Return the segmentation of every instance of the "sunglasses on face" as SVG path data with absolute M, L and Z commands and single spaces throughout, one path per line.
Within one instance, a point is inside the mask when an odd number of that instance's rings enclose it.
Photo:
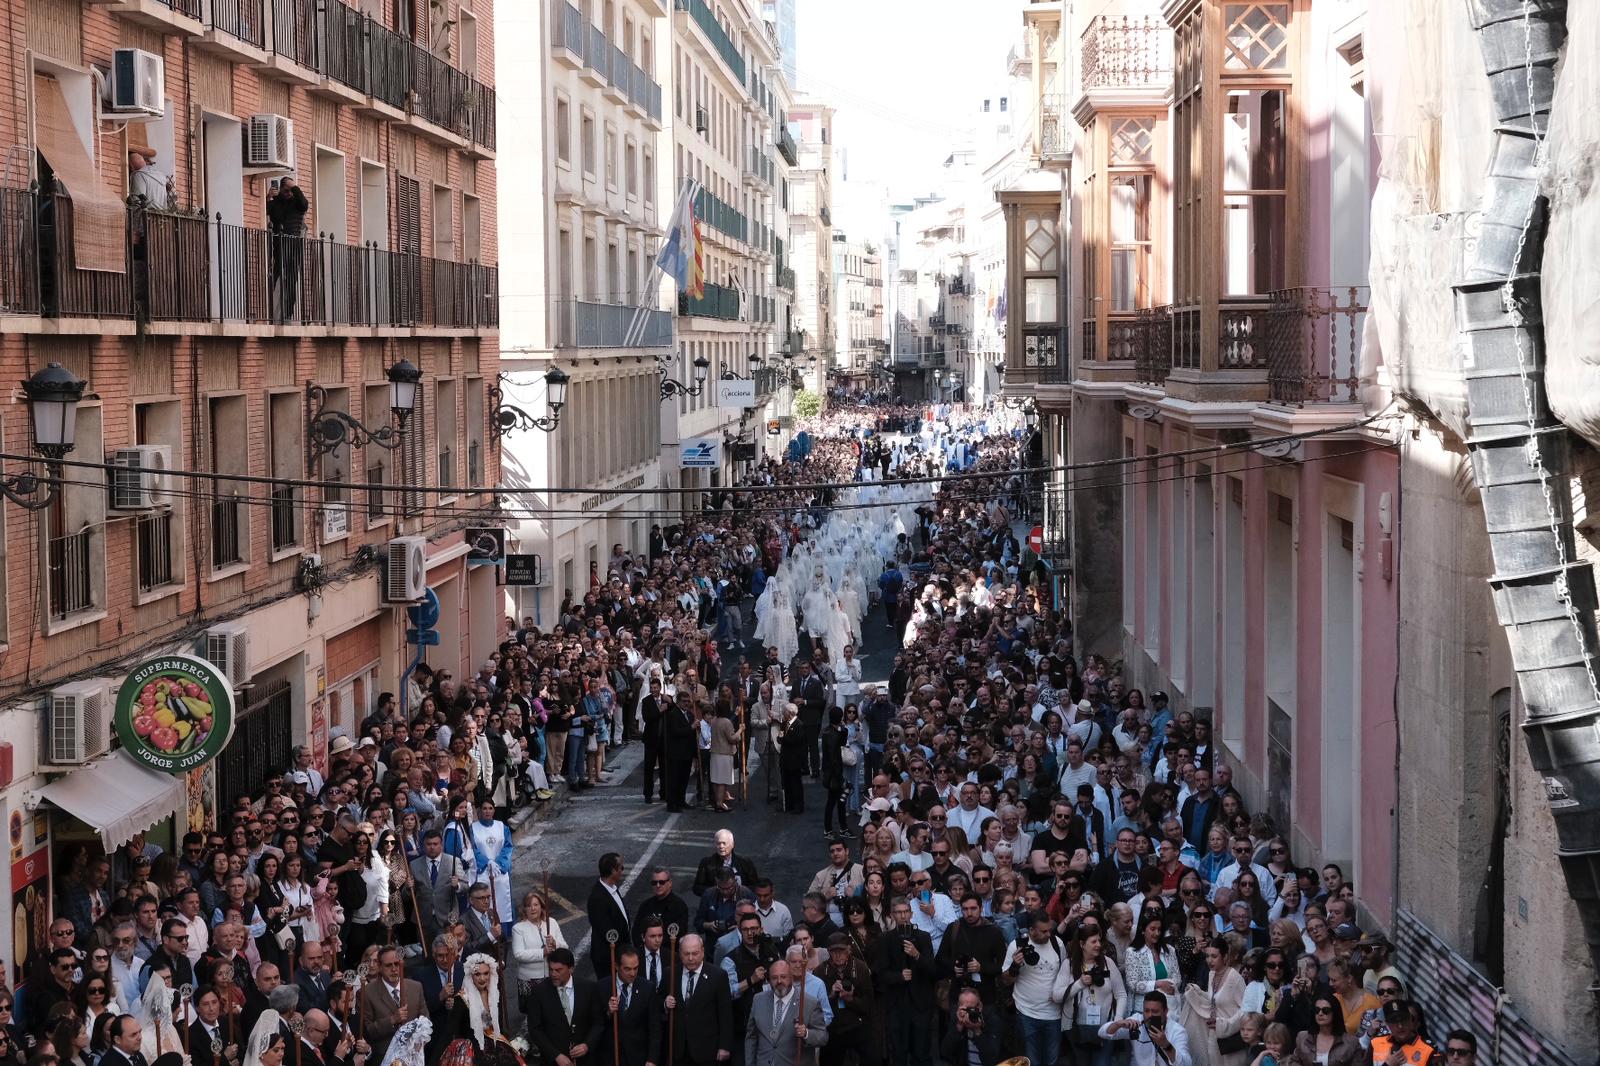
M 1462 1046 L 1451 1046 L 1446 1048 L 1446 1056 L 1453 1058 L 1469 1057 L 1475 1053 L 1471 1048 Z

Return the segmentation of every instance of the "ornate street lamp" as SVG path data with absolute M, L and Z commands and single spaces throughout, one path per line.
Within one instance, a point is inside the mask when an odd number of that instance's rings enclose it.
M 375 429 L 370 428 L 347 413 L 327 406 L 328 390 L 317 384 L 307 384 L 307 403 L 312 409 L 308 429 L 308 439 L 314 457 L 333 453 L 348 439 L 353 446 L 372 444 L 392 451 L 404 441 L 406 423 L 415 408 L 422 375 L 421 370 L 404 358 L 387 369 L 386 375 L 390 388 L 392 423 Z
M 570 376 L 558 367 L 552 365 L 543 376 L 547 391 L 546 403 L 550 413 L 542 417 L 535 417 L 516 405 L 504 403 L 502 390 L 498 385 L 490 390 L 490 399 L 494 406 L 494 415 L 491 427 L 496 438 L 503 437 L 515 430 L 553 432 L 560 423 L 561 412 L 566 402 L 566 394 Z
M 698 396 L 703 393 L 710 364 L 709 359 L 702 354 L 693 359 L 694 375 L 694 386 L 689 386 L 676 379 L 666 377 L 665 366 L 660 369 L 661 378 L 660 393 L 661 399 L 665 400 L 675 395 Z
M 87 383 L 77 378 L 59 363 L 51 362 L 21 383 L 30 408 L 34 450 L 46 460 L 48 485 L 30 471 L 0 478 L 0 495 L 27 510 L 41 510 L 54 502 L 61 489 L 61 460 L 75 448 L 76 413 Z

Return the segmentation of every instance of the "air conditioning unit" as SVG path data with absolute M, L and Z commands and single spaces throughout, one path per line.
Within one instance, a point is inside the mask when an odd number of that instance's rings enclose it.
M 203 635 L 198 651 L 203 658 L 217 668 L 235 688 L 244 685 L 251 676 L 248 627 L 241 623 L 231 621 L 208 628 Z
M 47 698 L 43 762 L 58 766 L 80 765 L 109 751 L 111 736 L 110 713 L 111 700 L 107 683 L 102 678 L 69 683 L 51 690 Z
M 119 449 L 113 452 L 109 461 L 110 496 L 109 507 L 117 511 L 149 511 L 170 502 L 172 487 L 171 466 L 171 449 L 164 445 L 145 445 Z
M 702 106 L 697 106 L 695 112 L 695 127 L 697 133 L 704 135 L 708 132 L 709 124 L 709 117 L 708 110 Z
M 250 117 L 246 132 L 245 165 L 249 167 L 269 169 L 293 170 L 295 166 L 295 149 L 292 120 L 284 116 L 275 114 L 257 114 Z
M 426 590 L 426 540 L 418 536 L 395 537 L 387 543 L 384 567 L 383 603 L 414 603 L 422 600 Z
M 165 106 L 164 77 L 164 61 L 161 56 L 136 48 L 115 49 L 109 86 L 110 100 L 109 113 L 121 116 L 141 116 L 160 118 L 164 116 Z

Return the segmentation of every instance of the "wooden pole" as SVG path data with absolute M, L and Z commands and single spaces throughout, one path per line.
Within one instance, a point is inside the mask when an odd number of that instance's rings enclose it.
M 806 986 L 809 969 L 806 961 L 802 960 L 799 967 L 800 973 L 798 978 L 799 990 L 799 995 L 796 1019 L 797 1023 L 803 1024 L 805 1016 L 806 1000 Z M 796 1035 L 796 1051 L 793 1061 L 797 1064 L 801 1063 L 804 1050 L 804 1038 Z
M 407 869 L 407 884 L 413 910 L 412 916 L 418 935 L 418 942 L 426 953 L 429 949 L 421 922 L 421 913 L 415 890 L 416 877 L 412 876 L 408 864 Z
M 183 1017 L 187 1018 L 187 1005 L 193 993 L 193 986 L 186 984 L 179 987 L 179 995 L 180 1007 Z M 185 1057 L 189 1057 L 190 1049 L 190 1033 L 188 1024 L 182 1024 L 180 1030 Z M 157 1053 L 159 1057 L 160 1051 L 158 1040 Z
M 361 986 L 359 994 L 364 995 L 370 971 L 366 963 L 362 961 L 357 968 L 357 977 Z M 365 1041 L 365 1027 L 367 1019 L 367 1011 L 358 1004 L 358 1040 Z
M 680 930 L 676 922 L 667 926 L 669 941 L 669 995 L 676 999 L 679 989 L 677 978 L 677 942 Z M 667 1050 L 667 1066 L 672 1066 L 674 1057 L 675 1009 L 669 1012 L 669 1040 Z
M 747 725 L 748 717 L 746 704 L 741 699 L 740 708 L 739 750 L 740 774 L 743 805 L 748 806 L 748 744 Z
M 620 936 L 616 929 L 607 930 L 606 937 L 609 947 L 611 970 L 611 978 L 614 988 L 618 988 L 618 1010 L 614 1012 L 612 1017 L 613 1039 L 613 1065 L 621 1066 L 620 1049 L 620 989 L 617 976 L 617 944 Z

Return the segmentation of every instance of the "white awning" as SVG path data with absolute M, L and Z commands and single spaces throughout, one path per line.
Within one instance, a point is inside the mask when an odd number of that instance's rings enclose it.
M 75 771 L 39 789 L 30 796 L 32 806 L 46 800 L 98 830 L 108 853 L 125 843 L 136 833 L 145 831 L 164 819 L 186 808 L 185 778 L 163 773 L 147 768 L 119 749 L 107 757 Z

